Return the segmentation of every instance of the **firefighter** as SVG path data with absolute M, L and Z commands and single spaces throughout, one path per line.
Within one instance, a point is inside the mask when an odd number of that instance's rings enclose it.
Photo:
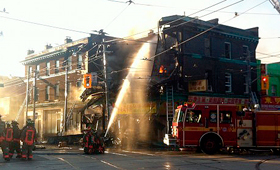
M 13 131 L 12 127 L 11 127 L 9 122 L 7 122 L 6 125 L 6 129 L 4 131 L 4 139 L 2 143 L 2 146 L 3 156 L 6 161 L 10 161 L 9 152 L 9 146 L 13 139 Z
M 2 153 L 4 153 L 4 149 L 3 145 L 4 141 L 3 143 L 5 136 L 5 131 L 4 133 L 5 129 L 5 123 L 6 122 L 2 121 L 2 115 L 0 115 L 0 146 L 2 150 Z
M 28 160 L 32 160 L 33 156 L 32 151 L 34 147 L 35 141 L 37 140 L 36 137 L 36 130 L 34 126 L 34 122 L 29 120 L 28 121 L 26 126 L 22 131 L 21 136 L 20 138 L 23 143 L 22 150 L 22 159 L 25 160 L 26 160 L 26 157 Z
M 16 121 L 12 121 L 13 135 L 13 140 L 10 144 L 10 150 L 9 154 L 10 158 L 12 158 L 15 150 L 17 153 L 16 159 L 17 158 L 21 158 L 22 153 L 21 155 L 20 142 L 20 130 L 18 126 L 18 122 Z
M 84 149 L 84 153 L 89 154 L 91 154 L 93 151 L 93 146 L 92 139 L 93 135 L 91 127 L 89 126 L 87 129 L 87 130 L 83 137 Z

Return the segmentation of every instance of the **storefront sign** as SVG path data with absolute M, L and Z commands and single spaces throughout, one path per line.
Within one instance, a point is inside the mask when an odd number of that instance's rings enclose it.
M 188 99 L 189 102 L 195 102 L 197 104 L 239 104 L 243 105 L 248 103 L 249 101 L 248 99 L 236 98 L 229 98 L 215 97 L 199 96 L 189 96 Z
M 261 110 L 280 110 L 280 97 L 262 97 L 261 100 Z

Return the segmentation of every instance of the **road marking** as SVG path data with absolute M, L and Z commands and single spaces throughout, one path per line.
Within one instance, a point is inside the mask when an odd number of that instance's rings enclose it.
M 121 156 L 128 157 L 128 155 L 119 153 L 111 152 L 108 153 Z
M 117 169 L 126 170 L 122 168 L 114 165 L 108 162 L 101 160 L 100 161 L 105 164 L 115 168 Z
M 87 156 L 83 155 L 84 157 L 93 159 L 101 162 L 105 164 L 115 168 L 118 169 L 122 170 L 126 170 L 126 169 L 119 167 L 110 163 L 103 160 L 100 160 L 94 157 Z
M 76 167 L 69 162 L 63 158 L 56 158 L 66 163 L 72 167 L 73 168 L 77 170 L 81 170 L 81 169 Z
M 121 150 L 124 152 L 130 153 L 139 154 L 151 156 L 155 156 L 155 154 L 150 154 L 141 152 L 131 151 Z

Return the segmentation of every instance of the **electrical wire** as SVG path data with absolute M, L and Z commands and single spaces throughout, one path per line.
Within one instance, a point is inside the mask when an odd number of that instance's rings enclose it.
M 174 48 L 175 48 L 192 40 L 195 38 L 199 37 L 199 36 L 204 34 L 214 29 L 215 28 L 216 28 L 222 24 L 218 24 L 214 26 L 213 26 L 206 30 L 201 32 L 190 38 L 177 44 L 172 47 L 157 54 L 151 57 L 150 59 L 152 59 L 165 53 L 173 49 Z M 267 1 L 267 0 L 264 1 L 254 6 L 243 12 L 238 15 L 234 16 L 234 17 L 227 20 L 221 23 L 223 24 L 230 21 L 251 10 L 261 5 Z M 244 0 L 242 0 L 241 1 L 237 1 L 240 2 Z M 235 4 L 237 3 L 232 3 Z
M 52 28 L 63 30 L 68 31 L 80 33 L 86 34 L 90 34 L 92 33 L 88 32 L 77 30 L 67 28 L 55 26 L 50 25 L 46 24 L 39 23 L 25 20 L 15 18 L 4 16 L 0 16 L 0 18 L 8 19 L 10 20 L 22 22 L 31 24 L 36 25 L 47 27 Z
M 220 4 L 226 1 L 227 0 L 223 0 L 219 2 L 209 6 L 198 11 L 188 15 L 189 16 L 184 16 L 174 21 L 171 21 L 164 24 L 166 25 L 170 24 L 172 23 L 183 19 L 192 15 L 196 14 L 205 10 L 211 8 Z M 151 28 L 151 29 L 136 33 L 137 34 L 130 35 L 123 38 L 117 38 L 112 40 L 106 41 L 107 43 L 112 42 L 118 41 L 118 40 L 122 41 L 124 40 L 128 40 L 129 37 L 132 37 L 137 35 L 142 34 L 146 32 L 148 32 L 152 30 L 157 29 L 157 27 L 153 27 L 155 28 Z
M 105 30 L 119 17 L 130 5 L 129 3 L 117 16 L 113 18 L 113 20 L 103 29 Z

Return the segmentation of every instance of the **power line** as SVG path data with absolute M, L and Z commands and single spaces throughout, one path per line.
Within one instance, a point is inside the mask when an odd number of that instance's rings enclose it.
M 0 18 L 1 18 L 17 21 L 31 24 L 38 25 L 46 27 L 58 29 L 63 30 L 74 32 L 86 34 L 92 34 L 89 32 L 81 31 L 67 28 L 55 26 L 50 25 L 46 24 L 45 24 L 34 22 L 29 21 L 15 18 L 3 16 L 0 16 Z
M 167 6 L 162 6 L 149 4 L 137 3 L 135 3 L 135 2 L 131 0 L 125 1 L 112 0 L 108 0 L 108 1 L 120 3 L 124 3 L 130 5 L 132 4 L 145 6 L 154 7 L 163 7 L 167 8 Z
M 216 28 L 222 24 L 217 24 L 219 25 L 216 25 L 212 27 L 211 27 L 208 29 L 184 41 L 181 41 L 183 42 L 176 44 L 178 45 L 175 45 L 172 47 L 157 54 L 151 57 L 150 59 L 152 59 L 165 53 L 173 49 L 174 48 L 175 48 L 190 41 L 195 38 L 200 36 L 201 35 L 202 35 L 214 29 L 215 28 Z M 264 1 L 254 6 L 243 12 L 238 15 L 235 15 L 234 17 L 227 20 L 221 23 L 223 24 L 232 20 L 233 19 L 234 19 L 239 16 L 261 5 L 267 1 L 267 0 Z M 244 1 L 242 0 L 240 1 L 239 1 L 235 3 L 231 4 L 233 5 L 242 1 Z
M 131 5 L 129 4 L 115 17 L 114 17 L 112 21 L 104 28 L 106 30 L 118 17 Z
M 227 0 L 223 0 L 219 2 L 209 6 L 193 13 L 188 15 L 189 16 L 184 16 L 174 21 L 174 20 L 167 23 L 165 23 L 165 25 L 170 24 L 174 22 L 178 21 L 190 16 L 206 10 L 207 9 L 211 8 L 220 4 L 226 1 Z M 136 33 L 137 34 L 130 35 L 123 38 L 117 38 L 112 40 L 106 41 L 107 43 L 112 42 L 119 40 L 121 41 L 125 40 L 129 40 L 126 38 L 132 37 L 136 35 L 142 34 L 143 33 L 148 32 L 152 30 L 157 29 L 157 27 L 153 27 L 155 28 L 151 28 L 151 29 Z M 242 1 L 244 0 L 240 0 Z

